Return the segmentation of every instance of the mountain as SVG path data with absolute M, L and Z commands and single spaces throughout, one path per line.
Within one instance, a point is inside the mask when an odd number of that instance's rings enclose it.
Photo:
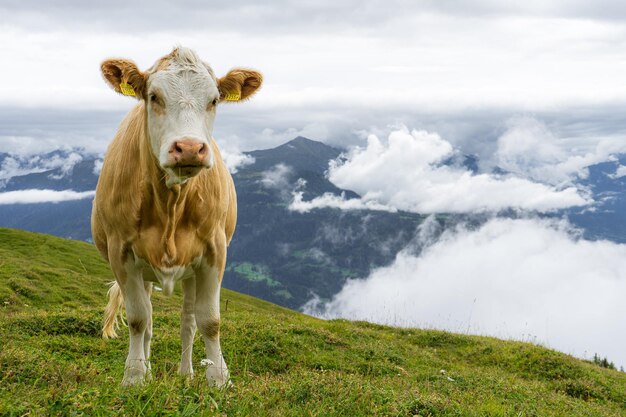
M 357 197 L 354 192 L 337 188 L 325 176 L 329 161 L 338 157 L 342 150 L 302 137 L 298 137 L 274 149 L 258 150 L 247 153 L 256 162 L 241 168 L 233 175 L 238 195 L 238 222 L 234 238 L 230 245 L 224 286 L 293 308 L 299 308 L 314 295 L 327 299 L 340 290 L 347 279 L 367 276 L 371 269 L 391 263 L 397 253 L 413 239 L 416 227 L 422 222 L 423 216 L 407 213 L 391 213 L 372 211 L 344 211 L 329 209 L 316 210 L 305 214 L 288 210 L 294 188 L 299 187 L 305 201 L 326 193 Z M 57 203 L 0 205 L 0 226 L 17 228 L 87 241 L 91 238 L 90 224 L 91 198 Z M 82 155 L 80 161 L 69 152 L 59 152 L 42 156 L 40 160 L 73 161 L 73 164 L 59 162 L 56 168 L 13 177 L 5 183 L 3 191 L 41 189 L 85 191 L 94 189 L 98 179 L 94 169 L 98 160 L 96 156 Z
M 328 300 L 340 290 L 348 279 L 367 277 L 372 269 L 390 264 L 399 251 L 409 246 L 414 250 L 416 230 L 425 217 L 417 214 L 402 212 L 391 213 L 371 210 L 349 211 L 328 208 L 302 213 L 288 209 L 295 192 L 302 193 L 303 200 L 307 201 L 327 193 L 353 198 L 359 197 L 353 191 L 339 189 L 325 177 L 329 161 L 340 158 L 343 150 L 302 137 L 298 137 L 280 146 L 246 153 L 255 162 L 243 166 L 233 175 L 238 195 L 238 221 L 235 235 L 230 247 L 224 285 L 228 288 L 256 296 L 292 308 L 298 308 L 315 296 Z M 34 189 L 89 191 L 96 187 L 99 158 L 69 149 L 27 159 L 0 153 L 0 192 Z M 619 159 L 591 166 L 587 177 L 581 180 L 578 185 L 588 190 L 597 203 L 590 207 L 568 209 L 550 215 L 568 217 L 572 223 L 580 228 L 587 239 L 607 239 L 617 242 L 626 242 L 626 176 L 616 176 L 617 166 L 626 165 L 626 154 Z M 57 203 L 31 204 L 0 204 L 0 226 L 18 228 L 86 241 L 91 239 L 90 223 L 91 199 L 82 199 Z M 461 221 L 477 226 L 485 221 L 486 215 L 437 215 L 442 230 Z M 465 167 L 474 173 L 479 169 L 477 157 L 459 154 L 441 163 Z M 17 172 L 9 180 L 7 172 Z M 519 215 L 513 211 L 501 215 Z
M 598 203 L 589 208 L 569 210 L 569 218 L 571 222 L 582 229 L 586 238 L 591 239 L 604 239 L 622 243 L 626 243 L 626 175 L 620 177 L 615 174 L 618 167 L 626 165 L 626 155 L 621 155 L 614 161 L 600 163 L 589 167 L 589 176 L 580 181 L 581 185 L 589 189 Z
M 299 170 L 324 173 L 323 172 L 328 169 L 328 161 L 338 157 L 342 150 L 334 148 L 317 141 L 312 140 L 299 136 L 292 140 L 275 148 L 249 152 L 247 153 L 255 159 L 255 169 L 263 171 L 271 168 L 278 164 L 286 164 L 293 167 L 298 167 Z
M 170 298 L 158 292 L 153 293 L 154 329 L 151 364 L 153 378 L 142 387 L 131 389 L 120 386 L 129 336 L 124 328 L 119 339 L 104 341 L 100 336 L 102 313 L 106 300 L 107 282 L 111 279 L 109 269 L 91 244 L 16 230 L 0 229 L 0 337 L 0 416 L 57 415 L 305 416 L 569 416 L 623 416 L 626 411 L 626 374 L 532 344 L 429 330 L 393 328 L 361 322 L 319 320 L 233 291 L 223 290 L 221 300 L 221 343 L 234 385 L 225 391 L 207 387 L 203 377 L 201 340 L 196 338 L 193 357 L 197 378 L 187 382 L 176 375 L 180 354 L 179 315 L 182 302 L 179 287 Z
M 96 162 L 100 160 L 97 156 L 83 153 L 79 150 L 59 150 L 52 152 L 32 157 L 4 154 L 0 153 L 0 192 L 30 189 L 38 189 L 88 191 L 95 189 L 98 177 L 95 168 Z M 3 179 L 6 175 L 11 178 Z

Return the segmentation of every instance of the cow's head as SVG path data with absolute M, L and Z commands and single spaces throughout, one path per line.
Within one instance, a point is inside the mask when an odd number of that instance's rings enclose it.
M 222 78 L 216 78 L 210 66 L 199 59 L 195 52 L 187 48 L 177 47 L 168 55 L 160 59 L 147 71 L 141 72 L 132 61 L 124 59 L 110 59 L 103 62 L 101 68 L 104 78 L 113 89 L 119 93 L 132 96 L 145 102 L 148 135 L 153 155 L 166 174 L 168 186 L 181 183 L 196 175 L 203 169 L 212 167 L 215 159 L 210 145 L 217 104 L 226 101 L 241 101 L 250 98 L 262 84 L 262 75 L 255 70 L 235 68 Z

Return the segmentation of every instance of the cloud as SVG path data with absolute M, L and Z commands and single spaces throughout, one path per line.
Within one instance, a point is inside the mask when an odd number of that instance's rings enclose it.
M 398 211 L 394 208 L 377 202 L 372 200 L 365 200 L 357 198 L 347 199 L 343 193 L 339 196 L 331 193 L 327 193 L 308 201 L 303 200 L 303 191 L 294 191 L 292 194 L 293 198 L 287 209 L 302 213 L 307 213 L 315 209 L 328 208 L 332 208 L 344 210 L 372 210 L 394 212 Z
M 626 166 L 620 164 L 617 168 L 615 172 L 613 174 L 609 174 L 608 176 L 613 179 L 616 179 L 621 178 L 626 176 Z
M 340 317 L 403 326 L 431 327 L 459 332 L 535 341 L 578 356 L 590 356 L 596 352 L 626 366 L 626 304 L 622 301 L 626 290 L 626 245 L 603 241 L 590 241 L 579 238 L 579 233 L 562 222 L 531 219 L 492 219 L 475 230 L 462 227 L 444 233 L 416 256 L 410 248 L 399 253 L 392 265 L 374 270 L 366 279 L 351 280 L 326 304 L 313 300 L 302 308 L 307 313 L 331 318 Z M 427 229 L 432 219 L 425 223 L 423 229 Z M 427 231 L 421 239 L 429 239 Z
M 321 123 L 338 118 L 337 109 L 357 108 L 376 116 L 374 109 L 421 109 L 427 113 L 482 107 L 537 111 L 584 102 L 589 107 L 623 100 L 626 89 L 620 81 L 626 67 L 622 45 L 626 37 L 623 25 L 612 21 L 596 21 L 586 18 L 561 18 L 560 14 L 525 13 L 525 8 L 505 7 L 505 13 L 492 13 L 503 7 L 465 2 L 462 6 L 433 7 L 434 2 L 414 6 L 407 2 L 395 8 L 377 0 L 360 13 L 348 13 L 358 2 L 297 5 L 291 4 L 213 6 L 196 2 L 186 7 L 161 4 L 134 11 L 126 3 L 118 8 L 107 5 L 96 10 L 73 3 L 62 8 L 14 4 L 0 10 L 0 14 L 13 18 L 0 28 L 0 40 L 5 55 L 12 58 L 3 64 L 6 79 L 29 79 L 30 83 L 6 83 L 0 87 L 0 103 L 8 106 L 86 109 L 129 109 L 135 101 L 116 95 L 102 83 L 97 64 L 109 55 L 133 58 L 142 69 L 150 67 L 176 41 L 194 48 L 214 66 L 218 76 L 237 64 L 260 68 L 266 75 L 265 86 L 251 104 L 255 119 L 266 108 L 276 116 L 298 109 L 319 110 L 325 118 L 290 126 L 296 131 L 313 122 Z M 73 76 L 69 78 L 63 65 L 72 56 Z M 285 127 L 263 126 L 279 132 Z M 588 9 L 604 10 L 600 5 Z
M 302 194 L 295 194 L 291 209 L 305 211 L 313 208 L 330 207 L 357 209 L 376 207 L 381 210 L 397 209 L 420 213 L 436 213 L 495 212 L 509 208 L 545 212 L 569 207 L 590 204 L 589 200 L 574 187 L 558 188 L 513 176 L 499 176 L 488 174 L 475 174 L 463 166 L 445 162 L 458 155 L 449 143 L 436 134 L 402 128 L 391 133 L 385 144 L 374 135 L 369 135 L 367 147 L 354 149 L 342 160 L 330 162 L 329 180 L 339 188 L 351 190 L 361 195 L 361 200 L 348 200 L 327 194 L 307 202 L 302 201 Z
M 497 139 L 497 149 L 494 156 L 494 164 L 501 168 L 524 178 L 555 185 L 570 183 L 578 178 L 586 178 L 588 174 L 587 166 L 610 160 L 614 154 L 626 152 L 626 142 L 608 139 L 593 141 L 592 149 L 577 149 L 576 143 L 570 138 L 557 138 L 543 123 L 533 118 L 522 117 L 509 120 L 507 131 Z
M 103 163 L 103 159 L 97 159 L 94 161 L 93 174 L 99 176 L 102 168 Z
M 75 152 L 72 152 L 65 156 L 54 155 L 51 159 L 46 159 L 44 165 L 48 167 L 52 166 L 61 170 L 58 174 L 51 174 L 48 176 L 52 179 L 58 180 L 63 178 L 72 173 L 74 166 L 82 161 L 83 157 L 79 154 Z
M 220 149 L 220 153 L 224 163 L 225 163 L 231 174 L 238 172 L 238 169 L 248 165 L 254 164 L 255 160 L 252 156 L 243 153 L 236 149 L 222 148 L 224 149 Z
M 33 155 L 26 153 L 17 153 L 5 155 L 0 164 L 0 181 L 5 182 L 13 177 L 59 169 L 61 171 L 55 174 L 50 174 L 50 179 L 61 179 L 72 173 L 74 166 L 83 160 L 83 156 L 76 151 L 68 152 L 55 153 L 51 155 Z
M 143 70 L 149 67 L 176 42 L 192 47 L 221 75 L 234 66 L 248 66 L 260 69 L 266 78 L 262 89 L 251 102 L 240 106 L 220 105 L 215 137 L 237 137 L 241 151 L 281 145 L 292 132 L 338 145 L 355 143 L 354 130 L 401 122 L 441 133 L 455 144 L 462 138 L 471 142 L 486 141 L 475 132 L 493 134 L 501 122 L 516 114 L 557 115 L 579 129 L 597 121 L 613 132 L 623 132 L 626 122 L 622 116 L 626 91 L 622 78 L 626 71 L 625 26 L 614 21 L 626 8 L 616 2 L 550 2 L 514 5 L 491 1 L 416 1 L 390 7 L 382 0 L 370 1 L 364 10 L 357 1 L 298 3 L 284 1 L 261 5 L 254 2 L 210 4 L 194 1 L 175 6 L 162 2 L 145 7 L 122 2 L 93 7 L 69 0 L 52 6 L 44 2 L 2 2 L 0 16 L 12 16 L 0 29 L 3 55 L 12 57 L 2 64 L 4 78 L 30 81 L 0 84 L 0 149 L 6 137 L 32 137 L 25 146 L 41 149 L 55 143 L 104 151 L 124 113 L 137 102 L 113 93 L 102 80 L 97 64 L 109 56 L 133 58 Z M 73 75 L 68 78 L 66 64 L 71 59 Z M 611 17 L 605 21 L 589 18 L 601 14 Z M 13 116 L 16 109 L 24 111 L 20 121 Z M 358 14 L 346 12 L 360 6 Z M 588 113 L 581 118 L 576 108 Z
M 133 2 L 131 7 L 126 1 L 111 1 L 89 7 L 84 3 L 69 0 L 52 3 L 44 1 L 6 1 L 0 8 L 2 15 L 12 17 L 11 21 L 24 26 L 55 29 L 67 27 L 83 30 L 92 28 L 137 34 L 152 33 L 157 28 L 166 31 L 179 31 L 205 26 L 207 21 L 214 30 L 232 30 L 233 20 L 252 33 L 273 32 L 284 33 L 289 31 L 302 32 L 314 30 L 347 30 L 346 27 L 362 27 L 371 31 L 382 30 L 408 16 L 434 14 L 478 18 L 482 17 L 525 16 L 618 20 L 626 18 L 626 7 L 618 0 L 598 0 L 592 3 L 580 0 L 529 1 L 521 3 L 504 2 L 491 0 L 443 0 L 439 1 L 421 0 L 406 2 L 391 7 L 383 0 L 370 0 L 365 8 L 358 0 L 347 0 L 339 3 L 329 0 L 303 3 L 286 0 L 275 1 L 270 4 L 260 4 L 254 1 L 222 2 L 203 3 L 194 0 L 180 1 L 175 5 L 167 2 L 139 1 Z M 360 13 L 351 13 L 358 8 Z
M 317 123 L 310 123 L 305 125 L 302 129 L 298 129 L 291 127 L 277 131 L 271 128 L 267 128 L 263 129 L 259 139 L 265 143 L 283 143 L 300 136 L 316 140 L 326 141 L 329 137 L 329 132 L 328 128 L 325 124 Z
M 290 177 L 293 173 L 293 169 L 291 167 L 281 163 L 276 165 L 270 169 L 265 171 L 261 173 L 262 178 L 259 181 L 262 186 L 269 189 L 286 190 L 290 188 Z
M 52 203 L 57 203 L 65 201 L 81 200 L 84 199 L 91 198 L 95 195 L 95 191 L 76 192 L 72 190 L 68 190 L 58 191 L 46 189 L 25 189 L 27 190 L 12 191 L 0 193 L 0 205 L 19 204 Z

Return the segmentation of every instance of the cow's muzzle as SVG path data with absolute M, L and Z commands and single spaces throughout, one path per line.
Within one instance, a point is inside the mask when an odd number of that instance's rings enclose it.
M 209 145 L 205 142 L 193 139 L 182 139 L 172 143 L 168 151 L 167 163 L 167 167 L 177 169 L 201 168 L 207 166 L 209 155 Z

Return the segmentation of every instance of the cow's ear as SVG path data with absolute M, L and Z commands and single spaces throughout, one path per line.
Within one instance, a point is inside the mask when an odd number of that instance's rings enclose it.
M 133 61 L 125 59 L 111 59 L 104 61 L 101 65 L 102 75 L 107 82 L 115 91 L 124 95 L 136 97 L 138 99 L 142 99 L 146 82 L 146 74 L 140 71 Z
M 263 81 L 263 77 L 261 73 L 255 70 L 239 68 L 235 68 L 230 71 L 223 77 L 218 79 L 218 88 L 220 92 L 220 101 L 231 101 L 235 102 L 249 99 L 260 88 Z

